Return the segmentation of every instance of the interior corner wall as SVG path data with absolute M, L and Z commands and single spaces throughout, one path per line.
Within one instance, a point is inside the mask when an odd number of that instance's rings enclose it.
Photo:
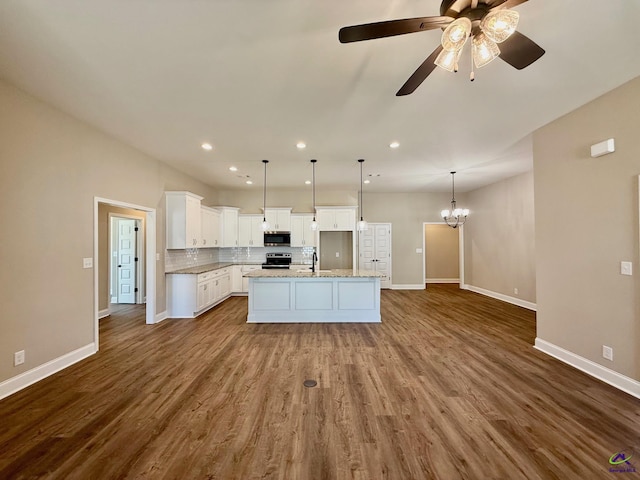
M 534 201 L 534 176 L 532 171 L 475 190 L 467 193 L 466 207 L 470 209 L 470 214 L 464 226 L 465 246 L 465 284 L 492 292 L 536 304 L 535 228 Z
M 640 172 L 640 77 L 633 80 L 543 127 L 534 133 L 534 154 L 538 313 L 537 318 L 537 338 L 635 380 L 640 380 L 640 282 L 638 214 L 638 176 Z M 597 158 L 590 157 L 590 146 L 610 138 L 615 138 L 615 153 Z M 620 261 L 633 261 L 633 276 L 622 276 L 620 270 Z M 602 345 L 613 347 L 613 362 L 602 358 Z
M 154 159 L 0 80 L 0 187 L 2 194 L 0 217 L 3 233 L 0 237 L 0 373 L 0 383 L 94 343 L 94 271 L 83 267 L 83 257 L 94 257 L 94 198 L 99 197 L 156 209 L 156 247 L 159 254 L 165 250 L 164 190 L 190 190 L 214 204 L 217 193 L 210 187 Z M 164 257 L 161 253 L 156 269 L 156 314 L 166 309 L 164 270 Z M 25 364 L 13 367 L 13 353 L 25 349 Z
M 459 281 L 460 266 L 459 257 L 459 229 L 454 229 L 445 224 L 425 224 L 424 228 L 425 242 L 425 283 L 435 283 L 445 281 Z

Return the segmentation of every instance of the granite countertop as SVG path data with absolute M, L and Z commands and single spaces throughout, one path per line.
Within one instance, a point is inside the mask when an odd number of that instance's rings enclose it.
M 242 277 L 255 278 L 319 278 L 369 278 L 384 277 L 384 274 L 374 271 L 369 270 L 347 269 L 321 270 L 316 270 L 314 274 L 309 270 L 299 270 L 292 268 L 290 269 L 261 269 L 245 273 Z
M 218 262 L 197 266 L 184 268 L 169 272 L 165 272 L 165 274 L 200 274 L 234 265 L 234 263 L 224 262 Z

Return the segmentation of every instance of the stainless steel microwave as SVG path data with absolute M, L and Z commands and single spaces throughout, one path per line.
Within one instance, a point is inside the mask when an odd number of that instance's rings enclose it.
M 291 236 L 290 232 L 280 231 L 264 231 L 264 246 L 290 246 L 291 242 L 290 236 Z

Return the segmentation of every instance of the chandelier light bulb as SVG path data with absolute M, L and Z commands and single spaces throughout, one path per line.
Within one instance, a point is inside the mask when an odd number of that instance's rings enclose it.
M 488 38 L 487 36 L 481 33 L 473 37 L 472 44 L 473 60 L 477 68 L 483 67 L 496 58 L 501 53 L 496 43 Z
M 450 72 L 457 72 L 458 68 L 458 60 L 461 54 L 462 50 L 445 50 L 443 49 L 437 57 L 434 63 L 438 66 Z
M 467 17 L 461 17 L 450 23 L 445 29 L 441 38 L 441 43 L 444 50 L 452 50 L 454 51 L 461 50 L 470 34 L 472 29 L 472 23 Z
M 480 29 L 493 41 L 497 43 L 503 42 L 513 34 L 517 27 L 519 19 L 519 13 L 513 10 L 504 9 L 492 12 L 486 15 L 482 20 L 480 24 Z

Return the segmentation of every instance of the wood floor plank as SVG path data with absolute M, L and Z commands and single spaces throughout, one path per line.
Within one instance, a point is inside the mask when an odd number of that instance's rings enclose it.
M 195 319 L 168 320 L 156 325 L 145 325 L 143 307 L 127 306 L 100 322 L 100 352 L 0 402 L 0 479 L 285 479 L 433 480 L 478 479 L 610 479 L 608 457 L 625 447 L 640 449 L 640 401 L 533 349 L 536 316 L 530 311 L 447 285 L 430 285 L 426 291 L 383 291 L 381 300 L 382 324 L 246 324 L 247 299 L 234 297 Z M 317 380 L 317 386 L 309 389 L 302 384 L 305 379 Z M 624 478 L 640 478 L 640 474 L 629 473 Z

